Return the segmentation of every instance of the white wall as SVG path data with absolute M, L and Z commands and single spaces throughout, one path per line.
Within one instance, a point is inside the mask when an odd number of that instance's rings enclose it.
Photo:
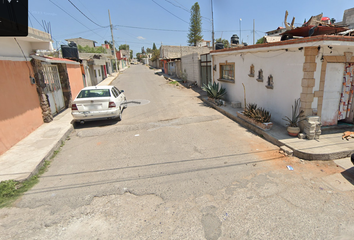
M 98 65 L 94 65 L 94 67 L 93 67 L 95 72 L 96 72 L 97 79 L 97 83 L 101 82 L 103 80 L 103 76 L 102 73 L 103 75 L 101 68 L 102 67 Z
M 286 122 L 281 119 L 286 115 L 290 117 L 291 113 L 291 107 L 296 99 L 300 98 L 300 94 L 302 91 L 301 83 L 303 76 L 303 64 L 305 59 L 303 50 L 294 49 L 282 50 L 268 52 L 263 50 L 263 52 L 241 53 L 234 52 L 221 55 L 213 55 L 213 61 L 212 66 L 216 65 L 216 70 L 212 74 L 216 81 L 219 77 L 220 71 L 219 63 L 224 63 L 226 61 L 235 63 L 235 83 L 224 82 L 220 81 L 221 86 L 227 89 L 227 93 L 226 97 L 228 101 L 238 101 L 242 103 L 242 107 L 244 107 L 244 91 L 242 83 L 245 85 L 246 93 L 246 99 L 247 103 L 254 103 L 270 112 L 272 116 L 272 121 L 280 124 L 284 126 Z M 270 73 L 273 76 L 274 88 L 270 89 L 265 88 Z M 263 69 L 263 82 L 256 81 L 259 69 Z M 249 77 L 250 67 L 253 63 L 255 71 L 255 77 Z
M 197 82 L 197 86 L 201 86 L 200 72 L 200 55 L 197 53 L 193 53 L 182 57 L 181 59 L 182 65 L 182 73 L 186 75 L 188 81 L 193 82 Z
M 1 44 L 0 51 L 0 56 L 3 57 L 22 57 L 23 59 L 23 55 L 21 51 L 21 50 L 14 39 L 15 38 L 0 38 L 0 46 Z M 17 39 L 26 57 L 30 57 L 29 56 L 32 51 L 33 50 L 30 42 L 20 41 L 22 40 Z

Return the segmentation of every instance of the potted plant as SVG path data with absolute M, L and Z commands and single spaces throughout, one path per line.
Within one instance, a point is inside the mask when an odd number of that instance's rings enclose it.
M 300 99 L 296 99 L 295 101 L 295 105 L 292 105 L 292 113 L 291 118 L 290 118 L 286 116 L 282 119 L 285 120 L 287 123 L 287 131 L 290 136 L 298 136 L 300 129 L 298 125 L 299 122 L 303 120 L 299 118 L 303 117 L 303 110 L 300 111 Z

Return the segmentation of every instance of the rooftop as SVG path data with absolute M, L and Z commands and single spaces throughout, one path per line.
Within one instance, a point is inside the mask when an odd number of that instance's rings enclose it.
M 354 36 L 350 36 L 328 35 L 319 35 L 317 36 L 307 37 L 296 39 L 291 39 L 289 40 L 276 42 L 259 44 L 251 45 L 242 47 L 230 48 L 222 49 L 218 50 L 214 50 L 209 53 L 213 54 L 227 52 L 239 51 L 244 50 L 248 50 L 264 48 L 271 47 L 284 46 L 300 44 L 306 43 L 310 43 L 322 41 L 327 41 L 346 42 L 350 42 L 354 44 Z

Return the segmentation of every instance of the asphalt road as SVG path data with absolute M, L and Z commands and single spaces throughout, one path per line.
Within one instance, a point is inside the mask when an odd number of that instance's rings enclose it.
M 133 65 L 116 79 L 112 84 L 124 90 L 128 101 L 132 101 L 124 111 L 122 121 L 102 121 L 75 125 L 75 129 L 38 184 L 15 203 L 13 207 L 0 210 L 0 239 L 217 239 L 354 239 L 354 191 L 342 186 L 345 180 L 341 169 L 332 162 L 309 162 L 281 155 L 278 148 L 207 106 L 198 98 L 199 94 L 193 90 L 174 86 L 145 66 Z M 293 167 L 294 171 L 287 170 L 288 164 Z

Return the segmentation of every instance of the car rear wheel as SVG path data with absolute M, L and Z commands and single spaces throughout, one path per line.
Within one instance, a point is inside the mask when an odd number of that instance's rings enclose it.
M 122 120 L 122 110 L 121 108 L 118 116 L 117 118 L 119 122 L 120 121 Z

